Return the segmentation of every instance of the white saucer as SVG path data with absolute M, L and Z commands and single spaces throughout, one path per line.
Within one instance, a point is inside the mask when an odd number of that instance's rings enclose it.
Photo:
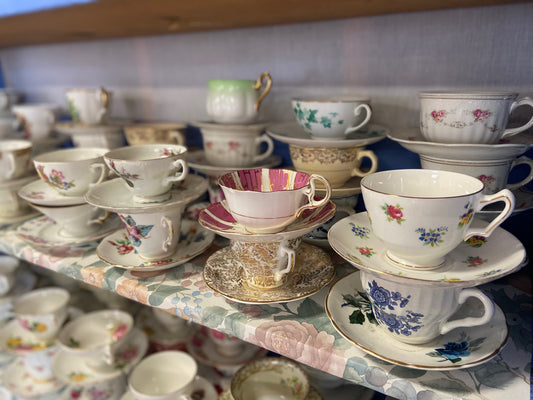
M 117 216 L 113 215 L 102 223 L 98 230 L 83 237 L 69 237 L 61 235 L 61 227 L 52 220 L 45 216 L 32 219 L 22 224 L 17 228 L 16 233 L 17 237 L 34 246 L 42 248 L 50 248 L 60 246 L 81 244 L 97 240 L 123 227 L 123 224 Z
M 229 212 L 226 201 L 212 204 L 200 212 L 198 222 L 203 226 L 219 235 L 232 240 L 252 242 L 268 242 L 294 239 L 302 236 L 311 231 L 334 216 L 336 208 L 334 203 L 330 201 L 323 206 L 312 210 L 306 210 L 302 214 L 296 221 L 286 227 L 282 232 L 257 234 L 249 233 L 243 225 L 237 222 Z
M 240 170 L 258 168 L 270 168 L 278 166 L 282 163 L 282 158 L 277 155 L 272 155 L 250 167 L 234 167 L 236 168 L 214 166 L 208 162 L 205 156 L 205 152 L 201 150 L 190 152 L 187 156 L 187 162 L 190 168 L 192 168 L 198 172 L 211 177 L 217 177 L 236 170 Z
M 323 396 L 320 393 L 314 386 L 310 385 L 308 395 L 307 395 L 305 400 L 324 400 Z M 231 393 L 231 391 L 229 388 L 220 394 L 219 400 L 234 400 L 234 399 Z
M 19 215 L 10 217 L 8 216 L 0 216 L 0 225 L 6 225 L 13 224 L 25 221 L 38 216 L 42 214 L 41 213 L 35 210 L 31 209 L 31 210 L 24 214 Z
M 148 339 L 145 333 L 138 328 L 134 328 L 129 339 L 118 352 L 115 358 L 115 367 L 103 370 L 96 370 L 87 366 L 83 359 L 73 353 L 65 351 L 59 351 L 55 356 L 53 360 L 52 369 L 57 379 L 69 385 L 84 386 L 114 378 L 123 373 L 126 374 L 143 358 L 148 348 Z
M 289 274 L 287 282 L 281 287 L 268 290 L 258 290 L 251 287 L 243 281 L 243 269 L 241 261 L 234 254 L 230 247 L 219 250 L 209 257 L 204 267 L 203 278 L 207 285 L 216 292 L 233 301 L 246 304 L 262 304 L 288 302 L 299 300 L 312 295 L 320 290 L 332 280 L 335 272 L 334 267 L 328 254 L 319 248 L 302 242 L 297 251 L 295 266 Z
M 124 123 L 120 123 L 118 122 L 110 122 L 105 124 L 95 125 L 89 125 L 80 123 L 68 122 L 62 122 L 56 123 L 54 129 L 58 132 L 68 135 L 87 134 L 100 134 L 117 133 L 121 133 Z
M 162 260 L 154 261 L 148 261 L 141 258 L 130 241 L 125 229 L 121 229 L 104 238 L 97 247 L 96 252 L 98 257 L 103 261 L 115 267 L 137 271 L 155 271 L 168 269 L 182 264 L 186 262 L 200 254 L 211 245 L 215 237 L 214 233 L 202 227 L 198 222 L 185 219 L 183 219 L 180 230 L 180 239 L 176 251 L 170 256 Z M 121 248 L 120 252 L 116 249 Z
M 454 160 L 479 161 L 490 160 L 512 159 L 519 156 L 526 152 L 533 144 L 533 138 L 530 132 L 521 133 L 507 139 L 503 139 L 499 144 L 449 144 L 430 142 L 426 141 L 422 135 L 419 128 L 407 129 L 399 130 L 387 135 L 390 139 L 397 142 L 406 149 L 416 153 L 431 157 L 444 158 Z
M 34 379 L 27 371 L 21 359 L 17 359 L 4 370 L 2 378 L 2 385 L 10 392 L 25 399 L 33 398 L 38 399 L 44 398 L 45 395 L 51 395 L 55 392 L 58 392 L 56 398 L 59 397 L 59 391 L 65 386 L 57 379 L 42 381 Z
M 60 206 L 77 205 L 85 203 L 83 196 L 64 196 L 58 192 L 49 185 L 40 179 L 37 179 L 25 185 L 18 191 L 18 195 L 25 200 L 31 203 L 34 203 L 38 205 L 51 206 Z
M 366 352 L 391 363 L 417 369 L 432 370 L 445 370 L 465 368 L 481 364 L 491 359 L 502 349 L 508 338 L 508 329 L 504 315 L 501 309 L 495 304 L 495 314 L 490 322 L 481 326 L 465 328 L 457 328 L 425 344 L 413 345 L 402 343 L 388 336 L 386 332 L 377 325 L 369 322 L 367 318 L 360 324 L 350 322 L 350 316 L 356 311 L 363 310 L 365 315 L 366 306 L 357 307 L 348 302 L 349 296 L 355 297 L 359 304 L 369 301 L 359 294 L 364 293 L 358 270 L 339 280 L 331 287 L 326 300 L 326 312 L 337 331 L 348 340 Z M 483 315 L 483 307 L 479 301 L 468 299 L 455 315 L 461 317 Z M 467 342 L 468 348 L 462 347 L 463 342 Z
M 370 123 L 357 131 L 349 134 L 344 139 L 334 139 L 314 138 L 302 129 L 296 121 L 294 122 L 287 122 L 271 125 L 266 128 L 267 133 L 273 138 L 281 142 L 300 147 L 313 148 L 337 148 L 360 147 L 366 146 L 375 143 L 384 139 L 390 130 L 380 125 Z
M 201 196 L 207 190 L 208 184 L 206 179 L 196 175 L 190 174 L 180 185 L 173 187 L 170 192 L 171 196 L 168 200 L 158 203 L 138 203 L 133 201 L 133 196 L 125 181 L 121 178 L 112 179 L 95 186 L 86 193 L 85 198 L 88 203 L 97 207 L 110 211 L 120 213 L 141 213 L 145 210 L 150 212 L 158 210 L 163 210 L 167 208 L 175 208 L 176 204 L 182 203 L 184 208 L 187 204 Z
M 193 383 L 193 388 L 192 399 L 197 400 L 218 400 L 218 394 L 215 388 L 208 380 L 201 376 L 197 376 Z M 120 400 L 134 400 L 133 394 L 128 390 L 121 398 Z
M 336 223 L 328 232 L 328 239 L 332 248 L 347 261 L 360 269 L 365 269 L 380 274 L 402 277 L 408 279 L 421 281 L 424 285 L 443 286 L 470 287 L 498 279 L 513 272 L 522 267 L 526 254 L 524 247 L 521 242 L 508 232 L 501 228 L 496 228 L 491 235 L 483 241 L 470 240 L 462 243 L 448 254 L 442 267 L 430 270 L 419 270 L 402 267 L 387 261 L 386 249 L 382 242 L 373 235 L 371 225 L 366 212 L 362 212 L 345 218 Z M 488 223 L 475 218 L 471 226 L 486 226 Z M 365 249 L 364 253 L 357 249 Z
M 35 173 L 35 168 L 30 168 L 32 169 L 28 169 L 24 176 L 15 179 L 0 181 L 0 189 L 16 189 L 21 187 L 39 178 Z
M 54 339 L 47 341 L 41 341 L 35 338 L 35 337 L 32 333 L 21 326 L 17 319 L 12 319 L 0 329 L 0 349 L 5 352 L 11 354 L 18 355 L 18 356 L 38 351 L 41 351 L 55 346 L 56 344 Z

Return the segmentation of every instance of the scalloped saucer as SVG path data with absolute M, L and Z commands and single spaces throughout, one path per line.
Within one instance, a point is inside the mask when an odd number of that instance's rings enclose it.
M 61 227 L 52 220 L 45 216 L 32 219 L 24 223 L 17 228 L 16 234 L 19 238 L 32 245 L 42 248 L 49 248 L 58 246 L 73 245 L 81 244 L 97 240 L 123 227 L 123 224 L 119 218 L 114 215 L 102 223 L 98 230 L 84 237 L 69 237 L 61 235 Z
M 31 209 L 29 212 L 21 215 L 11 217 L 7 216 L 1 216 L 0 219 L 0 225 L 5 225 L 19 223 L 38 216 L 42 214 L 41 213 L 35 210 Z
M 439 337 L 428 343 L 417 345 L 406 344 L 389 337 L 381 327 L 370 322 L 366 319 L 360 324 L 350 322 L 350 316 L 357 310 L 345 301 L 346 295 L 357 296 L 358 292 L 363 292 L 359 270 L 342 278 L 331 287 L 325 302 L 327 315 L 338 332 L 348 340 L 367 353 L 389 362 L 411 368 L 429 370 L 446 370 L 466 368 L 481 364 L 491 359 L 502 349 L 508 339 L 508 329 L 504 315 L 501 309 L 495 304 L 495 314 L 489 323 L 477 327 L 457 328 Z M 478 300 L 468 299 L 455 315 L 462 317 L 481 315 L 484 311 Z
M 513 272 L 522 267 L 526 254 L 524 247 L 520 241 L 508 232 L 501 228 L 496 228 L 488 238 L 484 239 L 473 238 L 460 244 L 446 256 L 443 266 L 430 270 L 418 270 L 411 268 L 405 268 L 387 261 L 386 248 L 380 240 L 374 236 L 368 216 L 366 212 L 361 212 L 345 218 L 337 222 L 328 232 L 328 239 L 332 248 L 347 261 L 360 269 L 366 269 L 375 273 L 401 277 L 405 279 L 417 280 L 425 285 L 443 286 L 470 287 L 498 279 Z M 472 226 L 485 226 L 488 224 L 475 217 Z
M 2 376 L 3 380 L 3 386 L 12 393 L 25 399 L 33 398 L 38 399 L 44 398 L 52 395 L 57 392 L 57 396 L 53 397 L 55 398 L 59 397 L 59 393 L 65 385 L 57 379 L 42 381 L 34 379 L 27 371 L 21 359 L 15 359 L 4 371 Z
M 192 399 L 197 400 L 217 400 L 218 396 L 217 392 L 215 388 L 205 377 L 197 376 L 193 383 L 193 390 Z M 121 398 L 120 400 L 133 400 L 135 399 L 133 395 L 130 391 L 127 391 Z
M 335 271 L 329 255 L 319 248 L 302 242 L 297 251 L 295 265 L 285 284 L 277 288 L 268 290 L 260 290 L 250 287 L 243 279 L 243 270 L 242 263 L 234 254 L 230 247 L 219 250 L 209 257 L 204 267 L 203 278 L 206 283 L 212 290 L 233 301 L 246 304 L 264 304 L 296 301 L 312 295 L 320 290 L 333 279 Z
M 271 125 L 266 128 L 267 133 L 273 138 L 281 142 L 300 147 L 313 148 L 337 148 L 360 147 L 366 146 L 377 142 L 383 140 L 390 131 L 383 126 L 370 123 L 357 131 L 349 134 L 343 139 L 334 139 L 314 138 L 302 129 L 295 120 L 294 122 L 285 122 Z
M 86 386 L 98 382 L 111 379 L 123 373 L 126 374 L 143 358 L 148 348 L 148 339 L 145 333 L 138 328 L 134 328 L 129 339 L 119 350 L 115 358 L 115 364 L 113 369 L 109 368 L 101 371 L 88 367 L 82 358 L 73 353 L 64 351 L 60 351 L 55 355 L 52 366 L 53 373 L 59 380 L 67 384 L 79 386 Z
M 18 191 L 18 195 L 29 203 L 34 203 L 38 205 L 51 206 L 60 206 L 77 205 L 85 203 L 83 196 L 64 196 L 40 179 L 37 179 L 25 185 Z
M 165 270 L 182 264 L 197 256 L 210 246 L 214 239 L 215 234 L 204 228 L 195 221 L 183 219 L 180 230 L 180 239 L 176 251 L 169 257 L 163 260 L 149 261 L 142 259 L 137 253 L 134 247 L 131 243 L 125 229 L 121 229 L 105 237 L 97 247 L 96 252 L 98 257 L 103 261 L 116 267 L 136 271 L 150 271 Z
M 320 393 L 314 386 L 310 385 L 309 388 L 309 392 L 305 400 L 324 400 L 323 396 Z M 234 399 L 231 393 L 231 389 L 229 388 L 220 394 L 219 400 L 234 400 Z
M 236 221 L 230 213 L 225 200 L 221 202 L 212 204 L 201 211 L 198 218 L 198 222 L 203 226 L 219 235 L 232 240 L 252 242 L 266 242 L 288 240 L 300 237 L 311 231 L 316 227 L 327 221 L 334 216 L 336 208 L 335 204 L 331 201 L 322 206 L 315 209 L 304 211 L 296 221 L 286 227 L 282 232 L 274 233 L 253 234 L 248 232 L 244 226 Z

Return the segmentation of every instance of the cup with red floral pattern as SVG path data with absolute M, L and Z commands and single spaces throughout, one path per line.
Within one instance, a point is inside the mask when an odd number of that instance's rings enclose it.
M 129 335 L 133 328 L 134 324 L 133 318 L 129 313 L 119 310 L 102 310 L 85 314 L 67 323 L 58 336 L 58 343 L 63 351 L 74 353 L 78 357 L 84 360 L 87 366 L 95 370 L 106 371 L 111 371 L 115 369 L 115 363 L 120 361 L 116 359 L 117 352 L 128 339 Z
M 108 171 L 103 161 L 103 155 L 109 151 L 107 148 L 70 148 L 44 153 L 33 158 L 34 165 L 40 178 L 60 194 L 66 196 L 83 196 L 89 188 L 101 182 L 107 178 Z
M 48 287 L 31 291 L 19 297 L 13 304 L 13 312 L 20 325 L 26 330 L 32 333 L 37 340 L 46 341 L 55 338 L 60 329 L 67 317 L 67 306 L 71 296 L 67 290 L 57 287 Z
M 245 342 L 236 337 L 214 329 L 209 329 L 209 332 L 208 332 L 210 340 L 215 344 L 215 348 L 216 352 L 222 356 L 230 358 L 235 356 L 242 352 L 245 346 Z
M 521 106 L 528 106 L 533 109 L 533 100 L 527 96 L 517 100 L 518 94 L 510 92 L 423 92 L 419 94 L 420 104 L 420 126 L 421 132 L 425 139 L 431 142 L 459 144 L 463 143 L 482 144 L 496 143 L 501 139 L 515 135 L 533 126 L 533 116 L 524 124 L 518 127 L 506 129 L 509 116 L 516 109 Z
M 474 177 L 454 172 L 420 169 L 399 170 L 381 171 L 362 178 L 361 188 L 364 201 L 374 235 L 382 241 L 387 249 L 386 254 L 387 261 L 406 268 L 431 269 L 440 267 L 446 262 L 446 256 L 463 241 L 475 236 L 488 237 L 504 221 L 509 217 L 514 209 L 515 198 L 511 191 L 504 189 L 492 195 L 483 195 L 484 184 Z M 487 205 L 497 202 L 504 202 L 505 207 L 489 225 L 482 227 L 472 225 L 474 214 Z

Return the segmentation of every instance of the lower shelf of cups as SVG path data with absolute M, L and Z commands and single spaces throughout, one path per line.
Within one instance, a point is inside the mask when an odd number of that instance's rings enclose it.
M 113 267 L 99 260 L 95 252 L 97 242 L 92 242 L 81 245 L 56 247 L 43 252 L 27 244 L 15 236 L 16 225 L 7 225 L 0 228 L 0 250 L 30 262 L 145 304 L 163 309 L 181 317 L 236 336 L 242 339 L 347 380 L 395 397 L 405 398 L 472 399 L 501 399 L 504 395 L 518 399 L 527 398 L 530 388 L 531 331 L 531 297 L 511 286 L 495 283 L 482 286 L 504 312 L 509 326 L 509 339 L 507 345 L 491 361 L 471 368 L 440 371 L 417 370 L 391 364 L 367 354 L 338 334 L 325 312 L 324 302 L 328 292 L 328 287 L 305 299 L 292 302 L 263 305 L 235 303 L 210 290 L 204 282 L 202 276 L 203 266 L 208 257 L 216 250 L 227 245 L 225 240 L 219 239 L 203 254 L 189 262 L 164 272 L 135 272 Z M 338 279 L 355 269 L 332 254 Z

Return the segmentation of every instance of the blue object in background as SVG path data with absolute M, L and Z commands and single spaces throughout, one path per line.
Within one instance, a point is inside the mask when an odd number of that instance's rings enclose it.
M 84 4 L 93 2 L 95 0 L 21 0 L 2 0 L 0 3 L 0 17 L 7 17 L 15 15 L 35 12 L 49 9 L 60 8 L 78 4 Z

